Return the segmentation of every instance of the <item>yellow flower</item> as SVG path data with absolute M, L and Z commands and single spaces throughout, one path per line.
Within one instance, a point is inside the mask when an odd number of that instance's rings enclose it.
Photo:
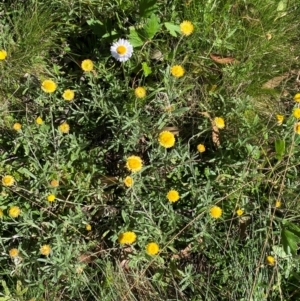
M 300 102 L 300 93 L 296 93 L 298 94 L 295 94 L 294 99 L 296 102 Z
M 82 61 L 81 66 L 82 69 L 86 72 L 92 71 L 93 69 L 93 62 L 89 59 L 85 59 L 87 60 Z
M 87 231 L 91 231 L 92 227 L 90 224 L 86 224 L 86 229 Z
M 237 215 L 239 216 L 243 215 L 244 211 L 242 209 L 238 209 L 236 212 Z
M 54 179 L 50 182 L 50 186 L 54 187 L 58 187 L 59 185 L 59 181 L 55 179 Z
M 14 177 L 9 175 L 4 175 L 6 176 L 2 177 L 2 185 L 5 186 L 13 186 L 15 182 L 15 181 Z
M 17 257 L 19 253 L 18 249 L 14 248 L 10 250 L 9 249 L 9 253 L 10 257 L 15 258 L 13 257 Z
M 7 56 L 7 52 L 6 51 L 2 49 L 1 51 L 0 49 L 0 60 L 5 60 Z
M 175 138 L 174 134 L 169 131 L 164 131 L 159 134 L 158 140 L 161 146 L 165 147 L 166 148 L 170 148 L 174 146 L 175 142 Z
M 197 150 L 201 153 L 205 152 L 206 149 L 204 145 L 202 144 L 198 144 L 197 146 Z
M 133 177 L 128 176 L 123 180 L 125 181 L 123 181 L 126 187 L 131 187 L 132 186 L 134 182 L 132 178 Z
M 277 121 L 277 125 L 282 125 L 282 124 L 284 120 L 284 115 L 277 114 L 276 117 Z
M 50 202 L 54 202 L 56 198 L 54 194 L 51 194 L 47 196 L 47 200 Z
M 13 206 L 9 209 L 9 213 L 8 211 L 10 217 L 15 218 L 17 218 L 20 214 L 21 211 L 19 207 L 17 206 Z
M 62 123 L 59 127 L 60 132 L 65 133 L 69 133 L 70 127 L 68 123 L 64 122 L 65 123 Z
M 4 214 L 2 209 L 0 207 L 0 218 L 2 218 Z
M 179 191 L 174 190 L 170 190 L 167 194 L 167 198 L 169 201 L 169 202 L 173 203 L 178 201 L 180 197 L 179 193 L 177 192 Z
M 50 245 L 42 245 L 40 249 L 40 253 L 43 255 L 48 256 L 50 254 L 51 250 L 51 249 Z
M 181 33 L 185 36 L 189 36 L 194 30 L 194 25 L 189 21 L 183 21 L 180 25 L 180 29 Z
M 127 169 L 133 172 L 137 172 L 141 170 L 143 166 L 143 163 L 141 158 L 137 156 L 131 156 L 127 158 L 127 160 L 126 165 Z
M 295 133 L 300 134 L 300 122 L 298 122 L 294 124 L 294 129 Z
M 222 210 L 221 208 L 217 206 L 214 206 L 210 209 L 210 213 L 211 217 L 215 218 L 216 219 L 220 218 L 222 214 Z
M 66 90 L 65 90 L 62 96 L 63 96 L 64 100 L 68 101 L 72 101 L 74 99 L 75 93 L 73 90 L 68 89 Z
M 171 68 L 171 73 L 173 76 L 178 78 L 183 76 L 185 72 L 184 68 L 183 67 L 179 65 L 176 65 Z
M 121 244 L 131 244 L 135 242 L 136 240 L 136 234 L 133 232 L 129 231 L 127 232 L 121 233 L 118 238 L 118 242 Z
M 269 265 L 273 266 L 275 263 L 275 258 L 274 257 L 269 255 L 269 256 L 266 257 L 266 260 Z
M 159 245 L 156 243 L 155 242 L 150 242 L 152 243 L 148 243 L 146 246 L 146 252 L 150 255 L 156 255 L 159 251 Z
M 57 86 L 55 82 L 51 80 L 44 80 L 41 87 L 44 92 L 48 93 L 52 93 L 56 90 Z
M 218 129 L 223 129 L 225 126 L 225 122 L 223 118 L 221 117 L 215 117 L 214 120 L 214 122 Z
M 300 108 L 295 108 L 293 111 L 293 116 L 298 119 L 300 118 Z
M 137 87 L 134 91 L 136 97 L 139 98 L 144 98 L 146 95 L 146 89 L 143 87 Z
M 276 200 L 275 205 L 276 209 L 277 208 L 281 207 L 281 201 L 280 200 Z
M 40 116 L 38 117 L 37 117 L 35 121 L 37 122 L 35 123 L 39 125 L 43 124 L 43 120 Z
M 22 125 L 19 123 L 14 123 L 13 128 L 14 130 L 19 131 L 21 129 Z

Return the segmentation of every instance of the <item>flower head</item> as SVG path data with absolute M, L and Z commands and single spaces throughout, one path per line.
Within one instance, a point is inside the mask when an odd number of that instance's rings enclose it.
M 92 71 L 93 70 L 93 66 L 94 66 L 92 61 L 89 59 L 85 59 L 87 60 L 83 60 L 81 64 L 81 67 L 83 71 L 88 72 Z
M 121 233 L 118 238 L 118 242 L 121 244 L 131 244 L 135 242 L 136 240 L 136 234 L 134 232 L 128 231 L 127 232 Z
M 215 117 L 214 120 L 214 122 L 217 128 L 219 129 L 223 129 L 225 126 L 225 122 L 223 118 L 221 117 Z
M 296 93 L 298 94 L 295 94 L 294 99 L 296 102 L 300 102 L 300 93 Z
M 133 172 L 137 172 L 141 170 L 143 166 L 143 163 L 141 158 L 133 155 L 133 156 L 128 157 L 127 160 L 126 165 L 127 169 Z
M 181 33 L 185 36 L 189 36 L 194 30 L 194 25 L 189 21 L 183 21 L 180 25 L 180 29 Z
M 178 78 L 183 76 L 185 72 L 184 68 L 180 65 L 173 65 L 175 66 L 171 67 L 171 73 L 173 76 Z
M 14 248 L 12 249 L 10 249 L 9 252 L 10 257 L 15 258 L 13 257 L 17 257 L 19 253 L 18 249 Z
M 214 206 L 210 209 L 210 213 L 211 217 L 215 218 L 216 219 L 220 218 L 222 214 L 222 210 L 221 208 L 217 206 Z
M 47 201 L 50 202 L 54 202 L 56 198 L 57 197 L 53 194 L 51 194 L 47 196 Z
M 132 178 L 133 177 L 128 176 L 123 180 L 125 181 L 123 181 L 126 187 L 131 187 L 132 186 L 134 182 Z
M 274 257 L 269 255 L 269 256 L 266 257 L 267 264 L 273 266 L 275 263 L 275 258 Z
M 133 52 L 133 47 L 130 43 L 130 42 L 124 39 L 120 39 L 116 42 L 114 42 L 110 48 L 111 53 L 113 57 L 117 60 L 121 62 L 125 62 L 126 61 L 132 56 Z
M 164 131 L 159 134 L 158 140 L 161 146 L 165 147 L 166 148 L 170 148 L 174 146 L 175 142 L 175 137 L 173 133 L 169 131 Z
M 167 198 L 169 201 L 169 202 L 173 203 L 178 201 L 180 197 L 179 193 L 177 192 L 179 191 L 174 190 L 170 190 L 167 194 Z
M 146 246 L 146 252 L 150 255 L 155 255 L 159 252 L 160 248 L 159 250 L 159 245 L 157 243 L 153 242 L 149 243 Z
M 13 128 L 15 131 L 19 131 L 22 127 L 23 126 L 19 123 L 14 123 Z
M 50 186 L 53 187 L 54 187 L 54 188 L 59 186 L 59 181 L 55 179 L 53 179 L 52 181 L 51 179 Z
M 20 215 L 21 211 L 19 207 L 17 206 L 13 206 L 8 210 L 10 211 L 8 213 L 10 217 L 15 218 L 16 218 Z
M 70 127 L 68 123 L 64 122 L 65 123 L 62 123 L 59 127 L 60 132 L 65 133 L 69 133 Z
M 5 186 L 13 186 L 15 182 L 15 181 L 14 177 L 9 175 L 6 175 L 2 177 L 2 185 Z
M 41 88 L 44 92 L 48 93 L 52 93 L 56 90 L 57 86 L 55 82 L 51 80 L 44 80 L 42 83 Z
M 136 97 L 139 98 L 144 98 L 146 95 L 146 89 L 143 87 L 137 87 L 134 91 Z
M 36 123 L 36 124 L 40 125 L 43 124 L 43 120 L 40 116 L 38 117 L 37 117 L 35 121 Z
M 276 209 L 277 208 L 281 207 L 281 201 L 280 200 L 276 200 L 275 205 Z
M 87 231 L 91 231 L 92 230 L 92 226 L 90 224 L 86 224 L 86 229 Z
M 197 146 L 197 150 L 201 153 L 205 152 L 206 149 L 204 145 L 202 144 L 198 144 Z
M 298 119 L 300 118 L 300 108 L 295 108 L 293 111 L 293 116 Z
M 2 218 L 4 214 L 2 209 L 0 207 L 0 218 Z
M 7 56 L 7 52 L 6 51 L 2 49 L 1 51 L 0 49 L 0 60 L 5 60 Z
M 237 215 L 239 216 L 243 215 L 244 211 L 242 209 L 238 209 L 236 212 Z
M 296 134 L 300 134 L 300 122 L 298 122 L 294 124 L 294 130 Z
M 50 254 L 51 250 L 51 249 L 50 245 L 42 245 L 40 249 L 40 253 L 43 255 L 48 256 Z
M 72 101 L 74 99 L 75 93 L 73 90 L 68 89 L 66 90 L 65 90 L 62 96 L 64 99 L 64 100 L 68 101 Z
M 282 125 L 282 124 L 284 120 L 284 115 L 277 114 L 276 117 L 277 121 L 277 125 Z

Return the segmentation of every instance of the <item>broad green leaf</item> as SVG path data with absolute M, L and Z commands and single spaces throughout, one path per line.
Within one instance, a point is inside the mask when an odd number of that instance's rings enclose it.
M 300 238 L 300 228 L 293 223 L 291 222 L 285 221 L 284 226 L 285 224 L 285 228 L 286 228 L 292 232 Z
M 287 4 L 288 0 L 282 0 L 278 3 L 277 10 L 279 12 L 281 12 L 286 10 L 287 8 Z
M 164 25 L 169 32 L 172 36 L 177 37 L 177 33 L 180 33 L 180 29 L 179 25 L 174 24 L 169 22 L 165 22 Z
M 130 30 L 129 39 L 130 43 L 134 46 L 132 47 L 138 47 L 143 45 L 144 43 L 144 42 L 141 38 L 137 31 L 133 28 L 131 29 Z
M 281 160 L 285 152 L 285 140 L 283 140 L 279 139 L 281 140 L 276 140 L 275 143 L 276 159 Z
M 144 26 L 143 31 L 147 39 L 152 39 L 159 30 L 161 26 L 159 23 L 159 19 L 156 15 L 152 14 L 150 18 L 148 19 L 146 24 Z
M 300 243 L 300 238 L 292 232 L 286 229 L 283 229 L 281 234 L 282 242 L 285 252 L 287 253 L 290 251 L 294 255 L 296 254 L 297 250 L 297 244 Z
M 158 8 L 157 4 L 157 0 L 141 0 L 139 4 L 139 8 L 140 16 L 141 17 L 145 18 L 152 15 L 153 13 L 157 12 Z
M 148 66 L 146 62 L 143 62 L 142 65 L 143 72 L 145 77 L 146 77 L 152 73 L 152 71 L 150 67 Z

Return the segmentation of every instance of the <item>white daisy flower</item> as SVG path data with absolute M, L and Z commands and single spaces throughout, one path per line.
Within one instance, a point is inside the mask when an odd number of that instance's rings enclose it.
M 126 61 L 132 56 L 133 52 L 133 46 L 127 40 L 123 39 L 119 39 L 118 41 L 113 43 L 113 44 L 110 48 L 111 53 L 113 57 L 117 60 L 121 62 L 125 62 Z

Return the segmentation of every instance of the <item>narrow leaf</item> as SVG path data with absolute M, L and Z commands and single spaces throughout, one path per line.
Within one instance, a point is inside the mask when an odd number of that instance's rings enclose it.
M 285 140 L 283 140 L 279 139 L 281 140 L 276 140 L 275 143 L 276 159 L 281 160 L 285 152 Z

